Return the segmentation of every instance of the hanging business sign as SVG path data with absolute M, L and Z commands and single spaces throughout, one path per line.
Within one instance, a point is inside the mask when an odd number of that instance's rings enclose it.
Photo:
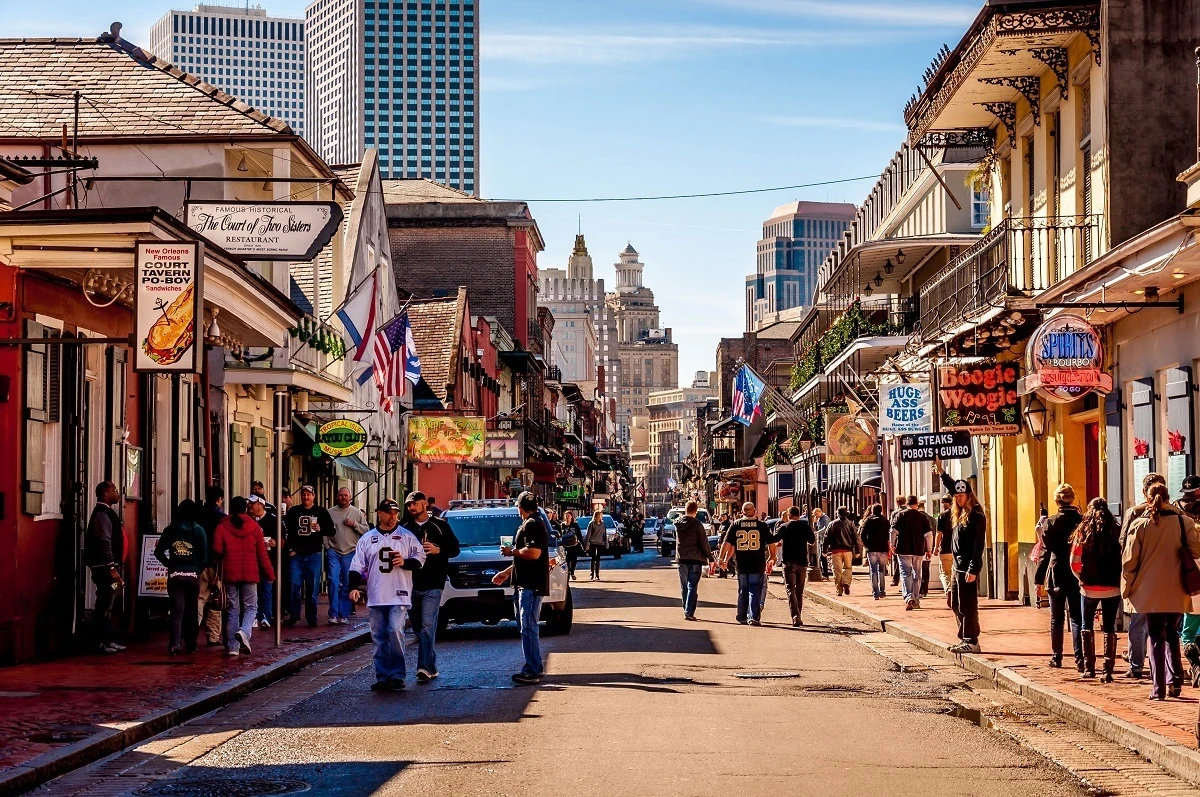
M 1028 374 L 1021 381 L 1018 392 L 1022 395 L 1036 392 L 1047 401 L 1058 403 L 1070 403 L 1094 391 L 1105 393 L 1112 391 L 1112 376 L 1103 373 L 1104 350 L 1099 331 L 1083 318 L 1072 314 L 1061 314 L 1042 324 L 1031 337 L 1026 352 Z
M 484 442 L 483 466 L 491 468 L 507 467 L 512 468 L 520 468 L 525 465 L 524 444 L 523 430 L 509 430 L 507 431 L 489 431 Z
M 905 435 L 899 436 L 899 447 L 900 461 L 905 463 L 933 461 L 937 459 L 945 460 L 966 459 L 972 455 L 971 435 L 966 430 L 923 434 Z
M 197 325 L 203 318 L 202 282 L 200 264 L 204 255 L 201 244 L 194 242 L 141 241 L 136 244 L 135 293 L 135 370 L 143 372 L 181 373 L 201 371 L 203 342 L 197 339 Z
M 344 419 L 335 419 L 324 424 L 318 429 L 317 444 L 323 454 L 333 457 L 344 457 L 356 454 L 365 447 L 367 440 L 367 433 L 363 426 L 356 421 Z
M 409 439 L 408 452 L 410 459 L 418 462 L 480 466 L 483 462 L 486 418 L 467 416 L 414 416 L 409 419 Z
M 932 431 L 933 414 L 931 389 L 928 383 L 886 385 L 880 386 L 879 415 L 879 434 L 894 435 L 923 433 Z
M 284 260 L 303 261 L 312 260 L 329 241 L 343 218 L 342 208 L 335 202 L 283 202 L 185 202 L 187 224 L 192 229 L 226 251 L 245 260 Z
M 825 455 L 827 464 L 876 464 L 878 460 L 877 429 L 872 419 L 849 413 L 825 413 L 826 436 L 825 441 Z
M 940 417 L 940 429 L 944 431 L 963 430 L 978 435 L 1017 435 L 1021 429 L 1018 389 L 1019 366 L 1014 362 L 961 366 L 951 365 L 938 368 L 938 410 Z

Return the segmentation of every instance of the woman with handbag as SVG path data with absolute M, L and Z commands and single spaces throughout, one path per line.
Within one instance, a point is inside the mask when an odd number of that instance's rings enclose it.
M 573 512 L 569 510 L 563 513 L 561 528 L 561 544 L 564 548 L 567 560 L 569 579 L 574 580 L 578 560 L 583 550 L 581 531 Z
M 1151 651 L 1152 700 L 1163 700 L 1166 696 L 1177 697 L 1181 692 L 1183 673 L 1176 663 L 1180 661 L 1178 629 L 1183 613 L 1191 609 L 1191 595 L 1200 593 L 1200 572 L 1194 560 L 1200 556 L 1200 532 L 1192 521 L 1170 506 L 1167 485 L 1155 483 L 1147 492 L 1148 504 L 1145 512 L 1130 524 L 1123 552 L 1122 593 L 1128 611 L 1146 614 Z M 1173 670 L 1168 685 L 1167 668 Z
M 1053 495 L 1059 512 L 1051 516 L 1043 536 L 1043 548 L 1035 575 L 1035 580 L 1039 597 L 1049 595 L 1051 614 L 1050 628 L 1052 652 L 1050 667 L 1062 667 L 1064 626 L 1069 619 L 1074 661 L 1078 672 L 1083 673 L 1085 669 L 1081 630 L 1081 598 L 1079 581 L 1072 572 L 1070 562 L 1071 537 L 1082 520 L 1082 515 L 1074 505 L 1075 493 L 1070 484 L 1060 484 Z
M 1082 642 L 1085 659 L 1085 669 L 1082 678 L 1094 678 L 1096 674 L 1096 650 L 1094 625 L 1097 608 L 1101 609 L 1104 638 L 1102 683 L 1112 683 L 1117 644 L 1116 619 L 1120 602 L 1121 554 L 1118 525 L 1103 498 L 1095 498 L 1089 503 L 1087 513 L 1071 537 L 1070 567 L 1080 583 L 1082 614 Z

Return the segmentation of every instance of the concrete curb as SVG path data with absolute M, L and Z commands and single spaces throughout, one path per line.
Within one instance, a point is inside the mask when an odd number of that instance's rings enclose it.
M 1107 740 L 1134 750 L 1165 770 L 1196 785 L 1200 785 L 1200 753 L 1163 736 L 1135 725 L 1048 687 L 1034 682 L 1010 668 L 997 665 L 977 655 L 951 653 L 948 644 L 920 632 L 806 588 L 805 593 L 808 599 L 910 643 L 928 652 L 953 661 L 967 671 L 992 683 L 995 687 L 1018 695 L 1069 722 L 1090 731 Z
M 229 704 L 260 688 L 293 674 L 314 663 L 352 650 L 371 640 L 369 630 L 363 629 L 307 650 L 303 650 L 206 691 L 180 705 L 155 712 L 136 721 L 122 724 L 39 756 L 22 765 L 0 774 L 0 797 L 22 794 L 55 778 L 137 744 L 187 721 Z

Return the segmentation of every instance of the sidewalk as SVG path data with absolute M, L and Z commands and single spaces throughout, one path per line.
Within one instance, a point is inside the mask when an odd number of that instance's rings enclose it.
M 283 628 L 282 645 L 274 646 L 274 629 L 260 629 L 252 636 L 253 654 L 229 657 L 222 646 L 206 647 L 202 631 L 195 655 L 167 656 L 166 632 L 128 645 L 128 650 L 114 655 L 90 654 L 0 668 L 0 794 L 7 793 L 10 778 L 61 774 L 228 702 L 319 659 L 347 650 L 368 641 L 367 616 L 361 609 L 348 625 L 327 625 L 324 600 L 319 609 L 320 624 L 312 629 L 303 623 Z
M 957 657 L 967 669 L 995 681 L 999 687 L 1022 694 L 1064 718 L 1086 726 L 1109 739 L 1133 747 L 1163 767 L 1194 782 L 1200 781 L 1200 761 L 1195 734 L 1200 693 L 1185 682 L 1182 698 L 1148 701 L 1149 681 L 1123 678 L 1128 666 L 1119 656 L 1126 647 L 1126 635 L 1120 633 L 1114 683 L 1079 680 L 1073 663 L 1069 630 L 1064 633 L 1064 668 L 1050 668 L 1049 612 L 1007 601 L 980 599 L 982 654 Z M 806 596 L 942 655 L 953 658 L 947 647 L 958 642 L 956 623 L 937 578 L 938 564 L 934 562 L 929 594 L 918 610 L 906 611 L 898 587 L 892 587 L 889 579 L 887 597 L 877 601 L 872 598 L 866 572 L 856 572 L 851 596 L 835 597 L 834 581 L 808 582 Z M 1096 665 L 1101 666 L 1103 646 Z

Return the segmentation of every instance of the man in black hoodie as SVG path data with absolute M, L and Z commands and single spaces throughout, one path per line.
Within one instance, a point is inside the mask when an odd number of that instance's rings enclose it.
M 126 649 L 115 641 L 113 636 L 112 617 L 118 592 L 124 585 L 122 574 L 125 552 L 125 538 L 120 517 L 112 507 L 121 499 L 114 482 L 105 481 L 98 484 L 95 491 L 97 502 L 90 516 L 85 536 L 85 563 L 91 570 L 93 582 L 96 588 L 96 601 L 93 615 L 96 641 L 101 652 L 112 654 Z
M 676 536 L 676 562 L 678 567 L 685 620 L 693 621 L 697 619 L 695 615 L 698 599 L 698 584 L 701 578 L 704 566 L 712 559 L 712 553 L 704 526 L 697 518 L 699 506 L 697 502 L 691 501 L 685 506 L 685 516 L 677 519 L 675 524 Z
M 797 506 L 791 506 L 787 512 L 786 521 L 781 523 L 775 533 L 777 556 L 782 562 L 785 588 L 789 602 L 790 614 L 793 627 L 802 626 L 803 593 L 808 573 L 808 553 L 810 545 L 815 545 L 816 538 L 811 525 Z
M 315 503 L 315 488 L 306 485 L 301 488 L 301 502 L 287 511 L 283 518 L 285 534 L 284 550 L 290 575 L 289 618 L 284 625 L 295 625 L 300 619 L 302 589 L 304 593 L 304 612 L 308 625 L 314 628 L 317 624 L 317 590 L 320 573 L 324 537 L 332 537 L 336 532 L 336 528 L 327 510 Z
M 439 676 L 436 661 L 435 644 L 441 598 L 446 582 L 449 567 L 448 562 L 460 554 L 460 544 L 447 521 L 430 513 L 429 503 L 423 493 L 415 491 L 408 494 L 405 503 L 406 520 L 402 525 L 420 541 L 426 554 L 426 559 L 422 567 L 414 573 L 411 624 L 418 638 L 418 650 L 416 675 L 418 683 L 425 683 Z
M 1082 632 L 1082 611 L 1079 580 L 1071 569 L 1071 536 L 1082 521 L 1082 515 L 1074 505 L 1075 493 L 1070 484 L 1062 484 L 1057 489 L 1054 496 L 1059 511 L 1050 517 L 1048 526 L 1043 536 L 1043 547 L 1035 575 L 1039 597 L 1049 592 L 1051 605 L 1051 622 L 1050 627 L 1052 651 L 1050 667 L 1062 667 L 1064 621 L 1068 616 L 1076 668 L 1081 674 L 1085 669 L 1084 642 Z

